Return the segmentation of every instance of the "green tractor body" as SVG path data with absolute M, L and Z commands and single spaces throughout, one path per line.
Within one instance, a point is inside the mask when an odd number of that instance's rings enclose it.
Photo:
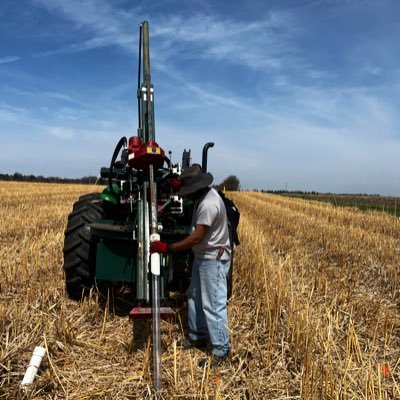
M 71 297 L 79 300 L 93 288 L 108 287 L 128 288 L 134 305 L 151 304 L 152 287 L 151 282 L 153 256 L 149 253 L 151 238 L 171 243 L 182 239 L 190 234 L 193 205 L 177 195 L 179 188 L 170 183 L 177 182 L 182 171 L 190 165 L 190 150 L 183 152 L 182 162 L 173 164 L 155 140 L 154 117 L 154 91 L 150 74 L 149 37 L 148 22 L 143 22 L 140 28 L 138 82 L 138 124 L 137 135 L 128 139 L 124 137 L 120 139 L 112 156 L 110 166 L 101 168 L 100 175 L 108 183 L 102 193 L 82 196 L 74 207 L 69 219 L 65 234 L 64 255 L 64 265 L 67 292 Z M 188 285 L 191 253 L 187 251 L 180 254 L 159 254 L 154 269 L 159 280 L 158 291 L 162 300 L 170 290 L 186 291 Z M 203 162 L 206 166 L 206 156 L 203 151 Z M 206 150 L 214 144 L 210 143 L 205 146 Z

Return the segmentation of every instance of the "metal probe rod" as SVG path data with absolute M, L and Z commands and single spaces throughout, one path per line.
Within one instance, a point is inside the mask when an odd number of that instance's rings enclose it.
M 143 126 L 142 127 L 141 102 L 140 88 L 141 84 L 141 66 L 142 46 L 142 24 L 140 25 L 139 34 L 139 45 L 138 56 L 139 60 L 138 65 L 138 83 L 137 88 L 138 108 L 138 132 L 140 132 L 139 136 L 142 136 L 142 132 Z
M 145 141 L 155 141 L 154 117 L 153 98 L 151 79 L 150 68 L 150 60 L 149 37 L 149 25 L 147 21 L 142 22 L 143 34 L 143 85 L 146 90 L 146 102 L 147 124 L 147 134 L 145 137 Z
M 160 320 L 160 253 L 151 253 L 152 297 L 152 310 L 153 356 L 153 384 L 156 391 L 160 390 L 161 384 L 161 376 L 162 372 L 161 359 L 161 343 Z M 150 241 L 159 241 L 160 239 L 157 228 L 157 214 L 156 191 L 156 185 L 154 181 L 154 172 L 153 165 L 150 165 L 149 171 L 150 175 L 150 193 L 151 215 L 151 232 Z

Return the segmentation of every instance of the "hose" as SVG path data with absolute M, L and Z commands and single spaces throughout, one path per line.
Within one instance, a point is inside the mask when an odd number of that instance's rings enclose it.
M 114 151 L 111 161 L 109 172 L 108 185 L 111 192 L 111 193 L 116 194 L 113 188 L 112 183 L 112 172 L 114 165 L 115 162 L 120 151 L 123 146 L 127 147 L 127 139 L 126 137 L 122 137 L 119 141 Z

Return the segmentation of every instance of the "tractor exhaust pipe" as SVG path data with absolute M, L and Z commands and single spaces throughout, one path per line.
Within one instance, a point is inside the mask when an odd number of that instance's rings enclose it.
M 207 142 L 203 148 L 202 157 L 202 172 L 207 172 L 207 168 L 208 150 L 209 148 L 214 147 L 214 142 Z

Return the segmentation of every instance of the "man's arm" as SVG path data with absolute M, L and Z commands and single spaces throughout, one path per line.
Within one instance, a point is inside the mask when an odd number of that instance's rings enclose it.
M 203 239 L 206 234 L 207 234 L 210 227 L 207 225 L 197 224 L 194 232 L 184 239 L 178 242 L 173 243 L 170 247 L 171 251 L 173 252 L 177 252 L 192 248 L 194 246 L 200 243 Z

